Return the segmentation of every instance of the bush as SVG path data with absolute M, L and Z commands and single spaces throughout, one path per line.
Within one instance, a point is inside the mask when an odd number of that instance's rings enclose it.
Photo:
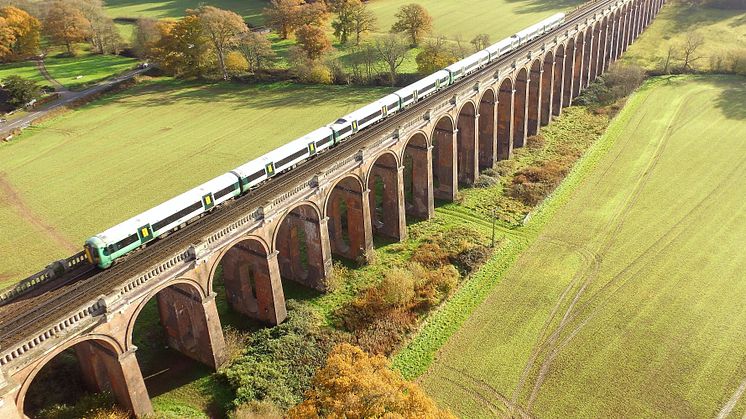
M 569 166 L 560 162 L 552 161 L 545 161 L 538 164 L 524 168 L 516 173 L 508 190 L 508 195 L 519 200 L 529 206 L 535 206 L 550 193 L 551 193 L 569 171 Z
M 422 243 L 414 252 L 411 258 L 411 260 L 428 268 L 437 268 L 449 263 L 449 253 L 445 250 L 435 243 Z
M 83 396 L 75 405 L 71 406 L 59 404 L 48 407 L 38 412 L 35 417 L 47 419 L 67 419 L 83 417 L 93 419 L 128 419 L 130 415 L 114 403 L 113 396 L 109 393 L 96 393 Z
M 486 168 L 488 169 L 484 169 L 481 173 L 482 175 L 486 175 L 494 178 L 498 178 L 501 176 L 495 168 Z
M 542 134 L 538 134 L 533 136 L 529 136 L 526 141 L 526 146 L 531 149 L 535 149 L 534 150 L 543 148 L 545 145 L 545 140 Z
M 499 179 L 496 178 L 485 174 L 481 174 L 477 180 L 475 181 L 474 186 L 480 188 L 485 188 L 493 186 L 499 183 Z
M 377 292 L 380 292 L 382 301 L 390 308 L 403 308 L 410 304 L 414 298 L 415 292 L 415 281 L 411 271 L 400 268 L 395 268 L 385 274 L 383 281 L 377 288 Z
M 386 316 L 379 318 L 375 320 L 365 328 L 358 331 L 354 334 L 354 342 L 364 350 L 369 353 L 387 356 L 391 355 L 401 344 L 409 333 L 413 331 L 417 318 L 415 314 L 410 311 L 400 310 L 389 311 Z
M 239 405 L 234 411 L 229 414 L 229 419 L 283 419 L 283 411 L 275 405 L 267 401 L 259 402 L 255 401 Z
M 29 80 L 16 75 L 12 75 L 2 80 L 3 88 L 8 91 L 9 96 L 8 101 L 9 104 L 15 107 L 19 107 L 24 106 L 33 100 L 38 99 L 41 95 L 41 86 L 33 80 Z
M 238 51 L 231 51 L 226 55 L 225 60 L 225 64 L 226 70 L 229 75 L 233 76 L 241 74 L 247 72 L 249 68 L 248 62 L 244 56 Z
M 455 255 L 453 262 L 459 268 L 463 275 L 467 275 L 476 270 L 480 266 L 485 263 L 492 253 L 489 247 L 478 245 L 463 250 Z

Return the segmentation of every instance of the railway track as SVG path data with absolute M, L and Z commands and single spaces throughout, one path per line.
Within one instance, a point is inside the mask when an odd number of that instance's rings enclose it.
M 68 313 L 70 305 L 90 300 L 98 296 L 107 294 L 131 279 L 133 271 L 138 271 L 168 257 L 192 244 L 197 239 L 230 224 L 259 205 L 309 179 L 333 162 L 358 150 L 382 135 L 392 132 L 413 113 L 425 111 L 434 104 L 452 95 L 455 90 L 469 82 L 494 73 L 495 69 L 503 64 L 526 56 L 526 50 L 540 45 L 565 30 L 566 26 L 581 22 L 615 1 L 596 1 L 569 13 L 563 26 L 534 40 L 527 45 L 479 71 L 470 75 L 454 86 L 440 91 L 416 104 L 407 112 L 397 114 L 374 126 L 319 156 L 299 165 L 293 170 L 275 178 L 256 190 L 216 209 L 210 214 L 197 220 L 186 227 L 132 254 L 111 268 L 104 271 L 91 266 L 81 272 L 76 271 L 24 296 L 0 308 L 0 348 L 8 348 L 19 343 L 27 336 L 37 331 L 45 329 Z

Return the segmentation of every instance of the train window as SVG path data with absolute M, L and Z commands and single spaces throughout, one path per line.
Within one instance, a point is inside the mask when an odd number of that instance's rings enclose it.
M 235 184 L 233 184 L 215 193 L 214 197 L 216 200 L 221 198 L 231 193 L 237 189 L 239 185 Z
M 139 238 L 137 234 L 134 234 L 112 245 L 111 246 L 117 250 L 122 249 L 136 242 L 139 242 Z
M 153 225 L 153 230 L 158 231 L 172 223 L 187 215 L 192 213 L 202 208 L 203 206 L 202 202 L 200 201 L 185 208 L 169 216 L 154 224 Z
M 344 118 L 340 118 L 334 123 L 339 124 L 343 124 L 347 122 Z

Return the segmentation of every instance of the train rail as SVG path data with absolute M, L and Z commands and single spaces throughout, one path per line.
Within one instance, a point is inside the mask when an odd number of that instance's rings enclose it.
M 349 155 L 384 134 L 393 132 L 398 124 L 408 119 L 410 114 L 425 111 L 433 104 L 451 96 L 454 90 L 469 82 L 494 73 L 496 67 L 526 56 L 526 50 L 539 46 L 566 30 L 567 26 L 580 23 L 614 1 L 596 1 L 583 8 L 576 9 L 569 13 L 564 25 L 532 41 L 520 49 L 509 54 L 479 71 L 468 76 L 454 86 L 441 90 L 416 104 L 410 110 L 395 115 L 353 137 L 314 159 L 304 162 L 293 170 L 275 178 L 253 191 L 217 208 L 210 214 L 195 221 L 184 228 L 130 255 L 110 269 L 100 270 L 89 265 L 88 269 L 80 269 L 51 282 L 50 286 L 29 291 L 11 303 L 0 307 L 0 348 L 7 348 L 19 343 L 27 336 L 44 329 L 65 316 L 69 312 L 71 304 L 84 302 L 107 294 L 131 279 L 132 273 L 173 255 L 211 232 L 228 225 L 255 208 L 258 202 L 265 202 L 305 181 L 341 157 Z

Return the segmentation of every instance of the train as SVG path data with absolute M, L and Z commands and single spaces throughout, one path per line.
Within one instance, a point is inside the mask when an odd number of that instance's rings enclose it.
M 87 239 L 84 245 L 85 255 L 89 263 L 103 269 L 109 268 L 119 259 L 133 251 L 189 223 L 228 201 L 243 195 L 278 175 L 292 169 L 297 165 L 320 154 L 373 125 L 403 110 L 441 90 L 457 83 L 464 78 L 548 32 L 552 31 L 565 23 L 565 13 L 557 13 L 548 18 L 463 59 L 344 116 L 329 124 L 290 142 L 266 154 L 202 184 L 167 201 Z

